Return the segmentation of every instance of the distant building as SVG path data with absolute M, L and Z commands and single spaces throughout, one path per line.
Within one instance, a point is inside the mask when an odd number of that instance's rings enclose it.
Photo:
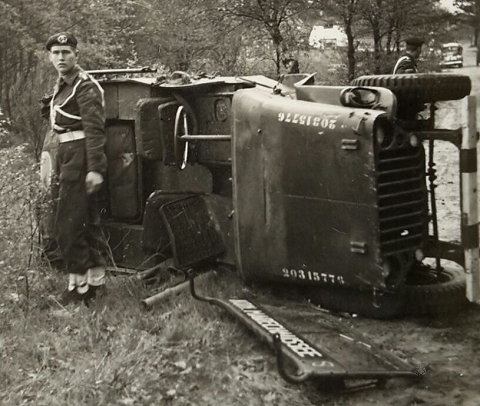
M 328 48 L 345 47 L 347 46 L 347 37 L 344 31 L 339 25 L 335 24 L 330 24 L 326 23 L 328 24 L 315 26 L 313 27 L 309 37 L 309 45 L 312 47 L 322 49 Z

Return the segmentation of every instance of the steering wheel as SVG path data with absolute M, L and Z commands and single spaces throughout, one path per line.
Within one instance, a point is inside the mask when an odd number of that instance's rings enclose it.
M 188 159 L 189 144 L 188 141 L 184 141 L 181 139 L 182 135 L 188 135 L 189 133 L 188 129 L 188 125 L 187 114 L 183 105 L 180 105 L 177 110 L 175 119 L 174 134 L 174 149 L 175 161 L 176 165 L 179 170 L 184 170 L 186 167 Z M 183 126 L 183 134 L 180 129 L 180 126 Z

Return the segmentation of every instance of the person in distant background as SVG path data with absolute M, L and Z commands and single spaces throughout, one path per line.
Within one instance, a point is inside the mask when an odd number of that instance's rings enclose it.
M 300 73 L 299 64 L 299 63 L 296 59 L 292 58 L 290 58 L 285 61 L 284 60 L 284 65 L 287 70 L 287 73 L 290 74 L 296 74 Z
M 417 62 L 422 50 L 422 46 L 424 42 L 421 38 L 409 38 L 405 40 L 406 44 L 406 50 L 404 54 L 398 59 L 393 70 L 392 74 L 418 73 Z
M 63 305 L 73 302 L 87 302 L 104 291 L 107 246 L 100 225 L 100 213 L 96 196 L 103 183 L 107 164 L 105 152 L 105 114 L 103 90 L 97 81 L 77 64 L 78 53 L 76 37 L 70 32 L 61 32 L 50 37 L 46 43 L 49 58 L 58 73 L 58 77 L 48 109 L 51 127 L 51 135 L 58 146 L 53 161 L 48 151 L 42 152 L 42 163 L 53 163 L 52 194 L 56 201 L 54 235 L 60 249 L 66 272 L 69 276 L 67 288 L 57 299 Z M 41 171 L 45 174 L 49 171 Z

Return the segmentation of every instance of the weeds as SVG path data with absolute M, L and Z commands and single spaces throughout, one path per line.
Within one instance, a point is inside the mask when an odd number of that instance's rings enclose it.
M 196 302 L 186 294 L 159 305 L 151 311 L 144 311 L 139 299 L 149 295 L 146 289 L 137 279 L 126 277 L 111 277 L 108 281 L 109 294 L 89 308 L 71 305 L 62 309 L 53 298 L 64 288 L 64 278 L 42 261 L 38 246 L 37 201 L 41 200 L 38 167 L 23 145 L 0 150 L 0 283 L 2 287 L 0 296 L 0 405 L 145 405 L 160 404 L 183 405 L 254 405 L 309 404 L 297 389 L 288 389 L 273 371 L 275 361 L 246 332 L 217 309 Z M 227 280 L 219 284 L 229 295 L 241 291 L 241 286 Z M 215 293 L 211 286 L 199 284 L 199 289 L 208 294 Z M 210 282 L 216 286 L 217 279 Z

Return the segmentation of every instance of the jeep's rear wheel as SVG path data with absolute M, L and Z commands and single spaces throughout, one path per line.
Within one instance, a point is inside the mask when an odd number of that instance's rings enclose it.
M 464 270 L 459 266 L 442 265 L 442 269 L 438 272 L 433 266 L 422 265 L 422 269 L 414 271 L 407 279 L 405 287 L 405 313 L 409 315 L 424 315 L 439 316 L 453 313 L 462 309 L 468 302 L 465 296 L 466 283 Z
M 419 74 L 379 75 L 374 75 L 364 76 L 354 79 L 351 84 L 355 86 L 366 86 L 383 87 L 387 88 L 393 92 L 400 103 L 412 100 L 420 101 L 426 103 L 441 101 L 461 99 L 471 93 L 471 81 L 469 77 L 465 75 L 443 73 L 433 74 Z

